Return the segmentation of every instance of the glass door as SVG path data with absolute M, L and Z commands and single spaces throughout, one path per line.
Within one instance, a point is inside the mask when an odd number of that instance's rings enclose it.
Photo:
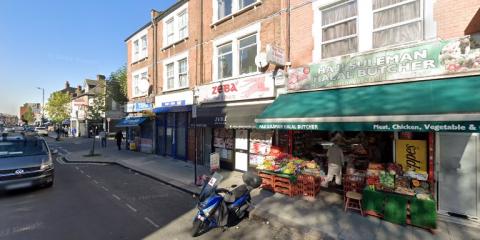
M 175 140 L 176 142 L 175 135 L 175 113 L 168 113 L 167 116 L 166 138 L 166 155 L 174 157 L 175 153 L 174 149 L 175 145 Z

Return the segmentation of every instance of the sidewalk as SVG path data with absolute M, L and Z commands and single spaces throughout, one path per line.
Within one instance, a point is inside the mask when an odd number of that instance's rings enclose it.
M 109 140 L 107 144 L 107 148 L 101 148 L 99 139 L 96 139 L 95 153 L 101 155 L 90 157 L 85 157 L 90 151 L 91 145 L 93 140 L 90 138 L 62 138 L 61 142 L 69 144 L 85 145 L 84 149 L 76 151 L 68 151 L 68 154 L 64 154 L 65 161 L 70 162 L 92 162 L 115 163 L 161 181 L 165 183 L 192 193 L 200 193 L 201 187 L 194 185 L 194 165 L 190 162 L 178 160 L 169 157 L 161 156 L 157 155 L 131 151 L 123 149 L 119 151 L 114 141 Z M 224 177 L 222 183 L 222 187 L 229 187 L 234 184 L 241 184 L 241 173 L 224 170 L 220 172 Z M 197 165 L 197 177 L 204 174 L 209 175 L 209 169 L 203 166 Z
M 306 231 L 317 239 L 398 239 L 459 239 L 463 240 L 472 239 L 478 239 L 479 225 L 470 221 L 468 225 L 459 225 L 439 216 L 438 225 L 433 234 L 426 230 L 417 227 L 396 225 L 374 217 L 362 217 L 359 213 L 351 211 L 343 212 L 343 197 L 339 194 L 328 192 L 322 190 L 314 201 L 299 197 L 290 197 L 260 189 L 255 189 L 252 193 L 252 201 L 255 207 L 249 216 L 270 221 L 271 223 L 293 227 Z M 90 157 L 83 156 L 89 153 L 92 139 L 80 138 L 67 138 L 61 140 L 68 144 L 86 145 L 85 150 L 71 151 L 65 156 L 66 161 L 81 162 L 96 162 L 115 163 L 149 176 L 168 184 L 192 193 L 199 193 L 201 189 L 193 184 L 193 166 L 190 162 L 186 162 L 167 157 L 124 150 L 118 151 L 114 142 L 109 140 L 107 149 L 101 149 L 98 141 L 95 152 L 102 156 Z M 234 184 L 242 184 L 241 173 L 224 170 L 220 172 L 224 177 L 221 187 L 228 188 Z M 208 174 L 209 170 L 202 166 L 198 166 L 198 176 Z

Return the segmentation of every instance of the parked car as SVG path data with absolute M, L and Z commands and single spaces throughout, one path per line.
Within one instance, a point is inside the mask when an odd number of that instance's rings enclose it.
M 44 127 L 36 127 L 35 129 L 35 133 L 36 131 L 38 135 L 44 136 L 48 136 L 48 132 L 46 128 Z
M 26 136 L 23 134 L 19 134 L 3 133 L 0 138 L 0 190 L 3 191 L 36 186 L 51 187 L 54 182 L 54 170 L 53 157 L 58 153 L 55 151 L 51 151 L 43 138 L 36 136 Z

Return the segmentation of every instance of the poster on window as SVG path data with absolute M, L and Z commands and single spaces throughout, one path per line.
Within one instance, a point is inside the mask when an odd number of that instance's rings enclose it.
M 244 150 L 248 150 L 248 130 L 236 130 L 235 148 L 237 149 Z
M 401 165 L 405 171 L 411 170 L 414 171 L 427 171 L 427 142 L 423 140 L 396 140 L 395 143 L 395 150 L 396 162 Z
M 221 148 L 225 148 L 225 142 L 224 138 L 216 137 L 214 139 L 214 147 Z

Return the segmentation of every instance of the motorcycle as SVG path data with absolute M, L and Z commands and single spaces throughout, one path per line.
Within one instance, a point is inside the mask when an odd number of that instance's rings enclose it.
M 251 199 L 250 192 L 261 185 L 262 181 L 259 176 L 252 172 L 245 172 L 242 177 L 244 184 L 236 187 L 232 190 L 217 187 L 223 178 L 221 174 L 215 172 L 212 176 L 203 186 L 201 191 L 197 199 L 197 205 L 198 211 L 193 220 L 192 232 L 192 236 L 195 237 L 207 230 L 217 227 L 224 227 L 228 226 L 229 220 L 233 218 L 240 220 L 244 218 L 248 212 L 251 206 Z

